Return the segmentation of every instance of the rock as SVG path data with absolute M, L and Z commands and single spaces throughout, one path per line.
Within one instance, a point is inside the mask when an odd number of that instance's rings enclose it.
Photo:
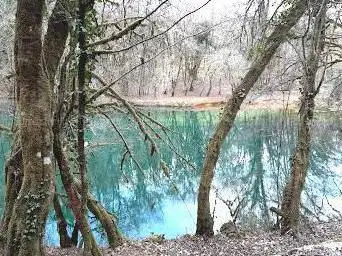
M 220 231 L 220 232 L 226 236 L 230 236 L 228 237 L 234 236 L 238 236 L 238 231 L 236 225 L 231 221 L 225 223 L 221 226 Z
M 154 243 L 161 244 L 166 240 L 165 238 L 165 234 L 156 234 L 152 233 L 152 235 L 143 241 L 146 241 Z

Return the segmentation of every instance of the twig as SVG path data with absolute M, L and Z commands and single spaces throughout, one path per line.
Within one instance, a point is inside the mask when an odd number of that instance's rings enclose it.
M 109 37 L 86 45 L 86 48 L 92 47 L 110 42 L 110 41 L 117 40 L 128 34 L 128 33 L 136 28 L 145 20 L 152 15 L 163 5 L 169 1 L 170 0 L 164 0 L 164 1 L 160 3 L 157 7 L 143 18 L 137 20 L 133 22 L 125 28 L 117 33 L 115 34 L 113 34 Z
M 109 88 L 108 88 L 113 95 L 113 97 L 114 97 L 124 105 L 132 116 L 134 120 L 138 123 L 139 128 L 144 135 L 145 136 L 145 140 L 147 140 L 150 142 L 151 146 L 151 155 L 155 154 L 153 153 L 158 153 L 158 148 L 155 142 L 148 132 L 147 132 L 141 119 L 137 114 L 135 110 L 130 103 L 123 98 L 116 92 L 113 89 Z M 105 87 L 109 86 L 105 83 L 105 81 L 104 80 L 94 73 L 92 73 L 92 76 L 100 82 Z
M 206 1 L 204 4 L 192 11 L 186 14 L 173 23 L 170 27 L 160 33 L 148 38 L 141 41 L 137 43 L 122 49 L 115 51 L 110 52 L 112 53 L 117 53 L 130 50 L 131 49 L 141 44 L 154 39 L 168 32 L 174 27 L 178 24 L 184 19 L 194 13 L 198 11 L 209 3 L 211 0 Z M 98 51 L 97 53 L 99 53 Z M 105 53 L 104 51 L 103 53 Z
M 179 158 L 194 170 L 196 170 L 196 167 L 191 163 L 183 156 L 177 151 L 175 147 L 170 140 L 170 139 L 166 131 L 164 131 L 164 133 L 167 137 L 168 141 L 167 141 L 161 136 L 157 133 L 153 127 L 144 120 L 143 121 L 152 132 L 156 134 L 160 140 L 168 146 L 170 150 L 176 154 Z M 170 144 L 168 142 L 169 140 Z
M 96 50 L 91 53 L 94 55 L 100 55 L 111 54 L 115 54 L 130 50 L 131 49 L 145 42 L 153 39 L 157 36 L 163 33 L 165 33 L 165 31 L 153 37 L 151 37 L 137 43 L 126 48 L 124 48 L 117 50 Z M 215 24 L 212 26 L 196 33 L 182 38 L 173 44 L 170 45 L 161 51 L 163 52 L 168 49 L 192 37 L 196 37 L 197 36 L 205 33 L 209 31 L 214 29 L 214 28 L 222 25 L 230 21 L 231 21 L 231 19 L 227 19 Z
M 165 130 L 173 132 L 174 132 L 176 131 L 172 131 L 169 127 L 167 127 L 158 121 L 148 115 L 147 115 L 141 111 L 139 110 L 136 111 L 138 115 L 140 115 L 145 118 L 147 119 L 158 126 L 161 127 L 164 133 L 166 132 Z
M 0 131 L 5 131 L 9 133 L 12 133 L 11 129 L 5 126 L 0 124 Z
M 104 116 L 110 123 L 111 125 L 118 134 L 122 141 L 123 141 L 124 145 L 130 156 L 133 161 L 141 172 L 144 177 L 144 173 L 142 168 L 138 162 L 134 157 L 130 148 L 125 138 L 118 128 L 109 116 L 104 112 L 99 109 L 98 108 L 98 112 Z

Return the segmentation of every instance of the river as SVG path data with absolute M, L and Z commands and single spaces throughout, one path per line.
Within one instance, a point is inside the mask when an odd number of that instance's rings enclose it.
M 165 125 L 164 130 L 152 123 L 146 129 L 154 128 L 152 135 L 158 145 L 158 154 L 150 155 L 150 147 L 136 125 L 129 116 L 122 114 L 111 114 L 113 122 L 120 132 L 121 136 L 105 118 L 96 115 L 88 119 L 86 138 L 87 148 L 88 177 L 93 194 L 106 208 L 117 216 L 119 226 L 124 235 L 130 238 L 142 239 L 153 234 L 165 234 L 166 238 L 173 238 L 189 233 L 194 233 L 196 220 L 196 194 L 206 146 L 218 120 L 219 113 L 214 111 L 198 111 L 152 110 L 146 111 L 147 119 L 154 118 Z M 236 120 L 235 125 L 225 142 L 217 165 L 214 184 L 210 200 L 215 222 L 214 230 L 218 230 L 222 224 L 236 217 L 239 224 L 248 229 L 263 228 L 270 228 L 277 218 L 268 211 L 271 206 L 277 207 L 281 198 L 282 188 L 289 175 L 291 160 L 291 154 L 294 149 L 297 135 L 298 115 L 294 113 L 259 111 L 241 112 Z M 315 116 L 309 174 L 303 195 L 302 213 L 314 220 L 328 220 L 339 216 L 338 210 L 342 210 L 341 193 L 342 156 L 341 147 L 342 132 L 341 128 L 342 116 L 337 113 L 320 113 Z M 46 243 L 52 245 L 58 245 L 58 236 L 54 213 L 50 213 L 46 230 Z M 1 133 L 0 142 L 0 167 L 3 171 L 4 162 L 9 150 L 10 137 Z M 71 225 L 72 216 L 67 204 L 61 195 L 63 212 Z M 105 243 L 97 224 L 89 215 L 90 220 L 99 240 Z M 161 159 L 168 166 L 170 177 L 167 177 L 160 167 Z M 60 195 L 65 194 L 60 184 L 57 171 L 57 190 Z M 70 150 L 70 159 L 76 163 L 77 154 Z M 133 157 L 127 153 L 127 148 L 122 144 L 122 135 Z M 9 123 L 8 117 L 2 115 L 2 121 Z M 0 194 L 4 197 L 4 186 L 1 186 Z M 4 184 L 4 175 L 0 175 L 0 181 Z M 0 208 L 3 209 L 3 200 L 0 200 Z M 69 126 L 69 132 L 73 132 L 73 127 Z

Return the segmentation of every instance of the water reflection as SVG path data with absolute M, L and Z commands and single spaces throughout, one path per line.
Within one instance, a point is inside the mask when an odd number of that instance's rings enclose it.
M 162 158 L 170 168 L 171 180 L 167 179 L 159 168 L 157 159 L 148 157 L 148 148 L 134 126 L 124 116 L 116 116 L 115 120 L 120 127 L 143 171 L 139 170 L 132 160 L 126 161 L 121 168 L 120 163 L 125 150 L 119 143 L 119 137 L 115 135 L 105 123 L 93 120 L 89 140 L 96 144 L 103 144 L 110 141 L 118 144 L 103 147 L 93 150 L 89 159 L 89 165 L 93 182 L 93 187 L 97 197 L 110 209 L 117 212 L 122 230 L 130 237 L 140 238 L 148 236 L 151 232 L 164 233 L 169 238 L 195 231 L 196 209 L 196 190 L 206 145 L 219 115 L 215 112 L 189 112 L 163 111 L 151 114 L 173 131 L 169 133 L 175 152 L 165 143 L 159 143 Z M 215 229 L 219 229 L 220 225 L 232 217 L 227 205 L 223 201 L 240 199 L 242 208 L 238 216 L 238 221 L 250 227 L 259 226 L 266 226 L 274 222 L 274 216 L 270 215 L 269 207 L 278 205 L 281 197 L 282 187 L 290 171 L 290 158 L 296 142 L 297 130 L 297 114 L 275 113 L 255 111 L 241 114 L 236 120 L 234 128 L 225 143 L 217 167 L 213 192 L 211 197 L 212 205 L 215 209 Z M 316 209 L 322 206 L 322 200 L 335 198 L 340 192 L 337 186 L 340 176 L 332 167 L 341 163 L 340 145 L 341 141 L 340 118 L 337 114 L 319 114 L 315 121 L 311 167 L 304 199 L 306 212 L 322 218 L 335 212 L 330 209 Z M 185 157 L 191 166 L 177 156 L 177 152 Z M 237 201 L 231 207 L 233 212 Z M 158 130 L 158 134 L 162 135 L 162 131 Z M 324 208 L 329 205 L 325 201 Z
M 121 114 L 112 114 L 114 121 L 124 136 L 138 165 L 132 159 L 127 157 L 126 150 L 119 137 L 112 129 L 110 124 L 100 117 L 91 117 L 87 137 L 89 144 L 87 148 L 89 177 L 93 194 L 109 211 L 115 212 L 119 219 L 119 225 L 125 235 L 131 238 L 142 238 L 148 236 L 153 232 L 166 234 L 167 239 L 195 231 L 196 211 L 196 199 L 200 170 L 208 140 L 215 127 L 219 113 L 213 112 L 151 111 L 151 116 L 161 122 L 171 130 L 166 137 L 160 128 L 155 127 L 155 138 L 159 145 L 160 155 L 170 169 L 170 180 L 165 176 L 159 166 L 159 158 L 149 156 L 149 147 L 135 124 L 132 124 L 128 117 Z M 213 191 L 211 197 L 211 203 L 215 216 L 215 229 L 219 229 L 221 224 L 231 219 L 231 212 L 235 210 L 238 201 L 242 202 L 237 221 L 249 227 L 266 226 L 275 221 L 268 208 L 279 204 L 282 188 L 290 170 L 290 158 L 296 142 L 298 116 L 295 114 L 254 111 L 240 114 L 236 120 L 235 125 L 225 143 L 217 165 Z M 303 206 L 306 213 L 321 219 L 339 215 L 335 210 L 341 210 L 341 193 L 338 186 L 341 182 L 341 117 L 335 113 L 330 114 L 319 114 L 315 120 L 311 159 L 311 168 L 306 186 Z M 47 239 L 49 243 L 56 244 L 58 239 L 52 213 L 47 230 Z M 8 151 L 8 145 L 3 137 L 0 150 Z M 65 203 L 62 206 L 67 218 L 73 221 Z M 226 204 L 228 200 L 233 202 L 230 211 Z M 0 167 L 2 167 L 4 159 L 0 157 Z M 96 222 L 92 225 L 96 229 Z

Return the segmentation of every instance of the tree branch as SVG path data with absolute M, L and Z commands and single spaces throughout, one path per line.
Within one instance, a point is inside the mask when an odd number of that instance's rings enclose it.
M 165 0 L 159 4 L 156 8 L 144 17 L 137 20 L 133 22 L 122 30 L 117 33 L 113 34 L 109 37 L 86 45 L 86 48 L 93 47 L 98 45 L 105 44 L 111 41 L 117 40 L 128 34 L 128 33 L 136 28 L 145 20 L 151 16 L 163 5 L 169 1 L 170 0 Z
M 117 53 L 130 50 L 131 49 L 141 44 L 154 39 L 168 32 L 169 31 L 178 24 L 184 19 L 192 14 L 196 12 L 208 4 L 211 0 L 206 1 L 204 4 L 192 11 L 186 14 L 180 18 L 175 22 L 168 28 L 160 33 L 148 38 L 141 41 L 137 43 L 122 49 L 113 51 L 106 51 L 108 52 L 102 51 L 97 51 L 93 52 L 96 54 L 111 53 Z
M 158 153 L 158 148 L 155 142 L 145 128 L 143 123 L 141 119 L 137 114 L 135 110 L 131 104 L 119 95 L 119 94 L 109 87 L 108 89 L 109 89 L 113 96 L 114 97 L 124 105 L 132 116 L 134 120 L 138 123 L 139 128 L 144 135 L 145 136 L 145 140 L 149 141 L 151 145 L 151 155 L 155 154 L 153 153 Z M 108 86 L 105 81 L 96 74 L 92 72 L 92 77 L 93 77 L 99 81 L 104 87 Z

